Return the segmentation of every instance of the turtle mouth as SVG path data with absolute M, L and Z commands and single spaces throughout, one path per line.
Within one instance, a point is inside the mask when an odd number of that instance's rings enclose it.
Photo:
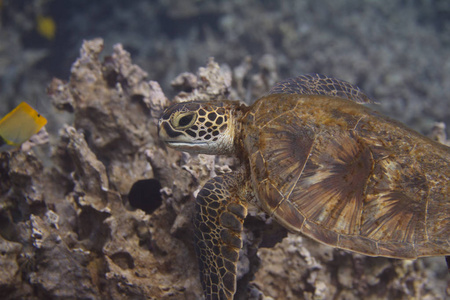
M 203 149 L 208 146 L 208 143 L 206 142 L 200 142 L 194 143 L 182 142 L 176 141 L 178 142 L 172 141 L 166 141 L 167 144 L 171 147 L 181 149 Z

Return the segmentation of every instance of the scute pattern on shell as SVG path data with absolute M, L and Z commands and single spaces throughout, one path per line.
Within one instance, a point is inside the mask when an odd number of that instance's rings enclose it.
M 300 232 L 329 245 L 362 253 L 367 255 L 409 258 L 432 255 L 448 255 L 450 251 L 448 239 L 450 235 L 450 207 L 448 203 L 450 172 L 450 149 L 426 138 L 396 122 L 381 116 L 359 104 L 347 100 L 328 97 L 292 94 L 272 94 L 258 100 L 243 120 L 243 143 L 249 154 L 252 185 L 263 208 L 279 222 L 293 231 Z M 268 107 L 277 107 L 276 115 Z
M 336 97 L 344 99 L 348 99 L 361 104 L 374 102 L 356 86 L 344 81 L 335 79 L 321 74 L 313 73 L 315 74 L 307 74 L 281 81 L 275 84 L 267 94 L 291 94 L 314 95 L 320 95 Z

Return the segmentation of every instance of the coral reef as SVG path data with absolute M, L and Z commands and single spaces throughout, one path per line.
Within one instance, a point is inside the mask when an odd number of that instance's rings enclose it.
M 210 177 L 234 169 L 236 162 L 232 158 L 185 154 L 167 148 L 158 141 L 156 123 L 161 112 L 169 103 L 158 82 L 148 80 L 148 74 L 132 62 L 129 53 L 119 44 L 114 46 L 111 55 L 102 54 L 104 45 L 101 39 L 83 42 L 79 57 L 72 66 L 69 82 L 54 78 L 47 90 L 56 108 L 73 113 L 73 124 L 63 126 L 52 146 L 52 155 L 48 161 L 37 155 L 39 146 L 2 153 L 0 159 L 0 298 L 8 299 L 200 299 L 202 294 L 193 244 L 192 219 L 195 196 L 200 186 Z M 432 258 L 409 261 L 368 257 L 330 248 L 303 237 L 289 234 L 261 212 L 253 210 L 245 224 L 245 242 L 241 255 L 237 299 L 411 299 L 445 299 L 449 294 L 448 277 L 443 258 Z M 233 70 L 220 66 L 212 59 L 195 74 L 183 72 L 171 83 L 178 90 L 177 101 L 192 99 L 219 99 L 243 95 L 262 94 L 277 75 L 269 56 L 261 60 L 258 74 L 251 74 L 245 63 Z M 152 178 L 153 184 L 143 182 L 141 188 L 147 191 L 152 208 L 145 211 L 130 205 L 129 192 L 135 182 Z M 437 139 L 446 137 L 438 125 Z M 248 89 L 243 82 L 248 80 L 253 89 Z

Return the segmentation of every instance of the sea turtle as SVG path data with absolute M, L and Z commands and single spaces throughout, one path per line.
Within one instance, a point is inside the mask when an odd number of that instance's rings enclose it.
M 425 137 L 397 122 L 381 115 L 363 104 L 372 102 L 360 89 L 346 82 L 317 74 L 309 74 L 279 82 L 268 93 L 249 107 L 234 101 L 202 102 L 198 101 L 178 103 L 166 109 L 159 121 L 159 136 L 167 145 L 180 150 L 195 153 L 235 155 L 240 159 L 241 166 L 233 172 L 210 179 L 198 194 L 196 202 L 195 231 L 195 242 L 204 292 L 207 299 L 232 299 L 236 289 L 236 269 L 242 241 L 241 234 L 249 202 L 257 203 L 265 212 L 290 231 L 300 233 L 331 246 L 373 256 L 412 259 L 423 256 L 450 255 L 450 148 Z

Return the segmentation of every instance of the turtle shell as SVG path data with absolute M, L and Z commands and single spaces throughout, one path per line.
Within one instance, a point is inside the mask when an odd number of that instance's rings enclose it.
M 354 101 L 323 95 L 271 94 L 260 99 L 252 105 L 242 119 L 242 146 L 249 162 L 252 187 L 263 209 L 271 216 L 291 231 L 300 232 L 316 240 L 332 246 L 357 252 L 367 255 L 407 258 L 450 254 L 450 207 L 449 203 L 450 157 L 449 148 L 428 139 L 398 123 L 383 116 Z

